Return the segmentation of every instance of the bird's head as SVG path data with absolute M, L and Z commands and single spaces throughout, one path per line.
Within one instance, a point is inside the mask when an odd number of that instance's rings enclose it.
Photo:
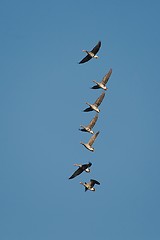
M 87 50 L 82 50 L 82 52 L 84 52 L 88 53 Z
M 96 80 L 93 80 L 94 83 L 97 83 Z

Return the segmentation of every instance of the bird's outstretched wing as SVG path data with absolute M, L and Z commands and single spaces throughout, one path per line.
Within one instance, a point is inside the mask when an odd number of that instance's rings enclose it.
M 84 63 L 88 61 L 92 58 L 88 53 L 87 56 L 82 59 L 79 63 L 80 64 Z
M 97 180 L 91 179 L 90 180 L 90 185 L 92 188 L 95 184 L 100 185 L 100 184 Z
M 68 178 L 71 179 L 72 179 L 81 174 L 83 171 L 82 167 L 79 167 L 72 175 L 72 176 Z
M 96 85 L 92 87 L 90 88 L 92 89 L 97 89 L 101 88 L 97 85 Z
M 94 110 L 90 107 L 89 107 L 84 110 L 82 111 L 85 112 L 93 111 Z
M 101 46 L 101 41 L 99 41 L 95 47 L 90 51 L 95 54 L 99 51 L 99 50 Z
M 102 93 L 95 102 L 94 105 L 96 105 L 98 107 L 100 105 L 104 98 L 105 94 L 103 91 Z
M 87 132 L 87 130 L 83 128 L 82 129 L 78 129 L 83 132 Z
M 91 147 L 92 145 L 96 139 L 99 133 L 99 131 L 91 137 L 88 143 Z
M 98 115 L 97 113 L 93 119 L 92 119 L 88 125 L 88 126 L 91 130 L 95 125 L 98 119 Z
M 101 82 L 105 85 L 108 81 L 112 73 L 112 69 L 110 69 L 108 73 L 104 76 Z

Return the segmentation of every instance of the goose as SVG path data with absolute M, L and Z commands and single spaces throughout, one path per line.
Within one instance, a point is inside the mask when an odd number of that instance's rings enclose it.
M 90 162 L 87 164 L 82 164 L 84 165 L 80 164 L 74 164 L 74 166 L 78 166 L 79 168 L 71 175 L 72 176 L 68 178 L 71 179 L 72 179 L 79 175 L 84 171 L 88 173 L 90 172 L 90 168 L 88 167 L 91 167 L 92 163 Z
M 90 178 L 90 182 L 86 183 L 85 181 L 85 183 L 81 182 L 79 183 L 82 184 L 85 188 L 85 193 L 87 190 L 94 191 L 96 190 L 94 187 L 95 184 L 100 185 L 100 184 L 97 180 L 91 179 Z
M 90 106 L 88 107 L 90 108 L 86 108 L 85 110 L 82 111 L 86 112 L 93 111 L 93 110 L 99 113 L 100 112 L 100 108 L 99 110 L 98 107 L 102 102 L 105 96 L 105 94 L 103 91 L 102 93 L 97 99 L 94 104 L 91 104 L 87 102 L 85 103 Z
M 83 50 L 82 51 L 87 53 L 87 56 L 82 59 L 79 63 L 80 64 L 84 63 L 88 61 L 93 58 L 97 58 L 95 59 L 99 58 L 96 54 L 99 50 L 101 46 L 101 42 L 100 40 L 97 44 L 91 51 Z
M 102 88 L 103 90 L 107 90 L 108 88 L 107 89 L 106 85 L 112 73 L 112 69 L 110 69 L 108 73 L 104 76 L 101 82 L 96 82 L 94 79 L 93 82 L 97 84 L 91 88 L 93 89 L 97 89 Z
M 85 143 L 81 142 L 79 143 L 81 144 L 89 150 L 93 152 L 94 152 L 94 148 L 92 146 L 97 137 L 99 133 L 99 131 L 93 135 L 88 142 L 89 143 Z
M 93 130 L 92 129 L 95 125 L 98 119 L 98 114 L 95 115 L 95 116 L 90 122 L 87 126 L 80 125 L 81 129 L 78 130 L 86 132 L 93 134 L 94 134 Z

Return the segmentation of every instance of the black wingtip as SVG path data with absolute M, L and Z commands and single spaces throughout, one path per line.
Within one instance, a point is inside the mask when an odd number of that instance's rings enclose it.
M 90 108 L 86 108 L 85 110 L 82 111 L 85 112 L 89 112 L 93 110 L 89 107 Z
M 90 88 L 92 89 L 99 89 L 100 87 L 96 85 L 92 87 Z
M 85 132 L 87 131 L 84 129 L 79 129 L 80 131 Z
M 70 176 L 72 177 L 67 178 L 69 179 L 73 179 L 75 177 Z

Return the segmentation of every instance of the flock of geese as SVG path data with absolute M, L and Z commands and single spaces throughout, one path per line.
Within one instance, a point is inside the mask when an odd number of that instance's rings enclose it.
M 99 134 L 99 131 L 95 133 L 94 134 L 93 128 L 95 125 L 98 119 L 98 114 L 100 111 L 99 107 L 103 100 L 105 96 L 105 92 L 102 92 L 100 96 L 97 98 L 95 102 L 91 104 L 91 103 L 86 102 L 86 103 L 89 107 L 82 111 L 87 112 L 94 111 L 97 113 L 96 114 L 92 120 L 91 120 L 87 126 L 80 125 L 81 128 L 79 130 L 83 132 L 86 132 L 92 134 L 92 135 L 88 142 L 87 143 L 81 142 L 80 143 L 88 150 L 94 152 L 94 150 L 93 146 L 92 146 L 96 139 Z M 88 61 L 93 58 L 97 59 L 99 57 L 96 55 L 99 50 L 101 46 L 101 42 L 100 40 L 97 44 L 91 51 L 83 50 L 81 50 L 87 54 L 79 63 L 80 64 L 84 63 Z M 82 173 L 85 172 L 89 173 L 90 172 L 90 168 L 92 165 L 92 163 L 90 161 L 89 163 L 83 164 L 75 164 L 73 165 L 78 167 L 76 171 L 68 178 L 71 179 L 72 179 L 76 177 Z M 102 89 L 106 91 L 108 89 L 106 86 L 107 83 L 112 73 L 112 69 L 110 69 L 108 73 L 104 76 L 101 82 L 93 81 L 96 85 L 93 86 L 92 89 Z M 96 190 L 94 186 L 95 184 L 100 185 L 100 184 L 97 180 L 93 179 L 89 179 L 91 180 L 87 183 L 79 182 L 85 187 L 85 191 L 90 190 L 90 191 L 94 191 Z

